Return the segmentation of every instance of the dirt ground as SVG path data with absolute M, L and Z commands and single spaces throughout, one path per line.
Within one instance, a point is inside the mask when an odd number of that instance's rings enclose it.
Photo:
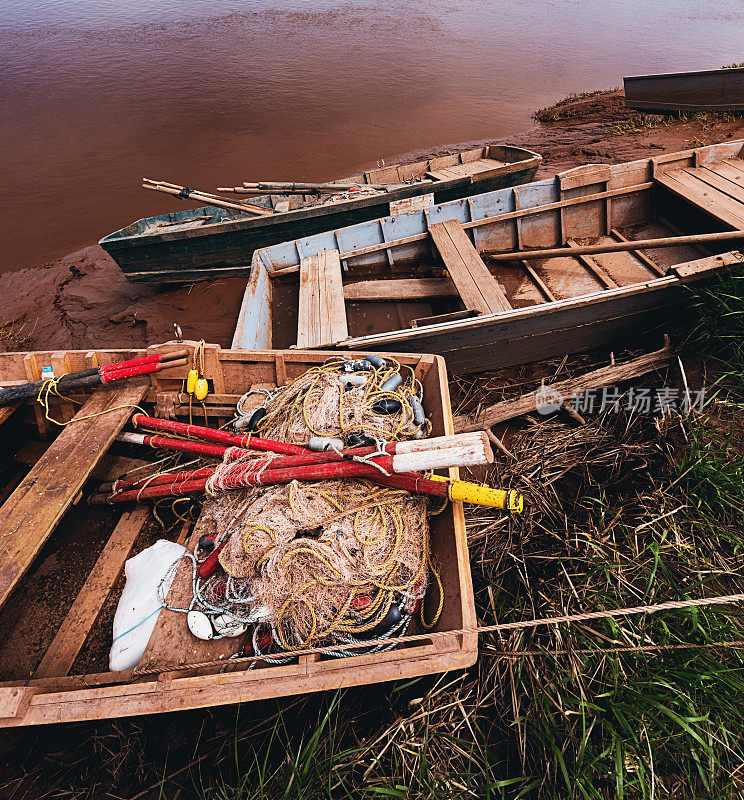
M 172 338 L 174 322 L 180 325 L 185 337 L 229 345 L 245 286 L 243 277 L 173 288 L 161 288 L 128 282 L 110 257 L 95 244 L 55 261 L 30 269 L 0 275 L 0 291 L 6 311 L 0 326 L 0 343 L 6 350 L 143 346 Z M 544 159 L 538 179 L 583 163 L 616 163 L 744 136 L 744 120 L 700 114 L 688 119 L 639 114 L 625 109 L 622 91 L 606 91 L 569 99 L 537 113 L 537 127 L 505 140 L 464 142 L 408 154 L 389 161 L 409 162 L 483 144 L 504 143 L 520 145 L 541 153 Z

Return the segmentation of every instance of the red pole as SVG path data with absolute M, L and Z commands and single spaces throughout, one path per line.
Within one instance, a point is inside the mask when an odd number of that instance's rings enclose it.
M 124 433 L 117 436 L 117 440 L 125 443 L 147 445 L 152 447 L 169 449 L 215 457 L 221 459 L 228 448 L 224 446 L 160 436 L 145 434 Z
M 134 425 L 178 434 L 220 443 L 227 445 L 269 451 L 289 455 L 301 455 L 311 452 L 307 448 L 283 442 L 265 439 L 251 435 L 237 435 L 218 430 L 196 425 L 191 425 L 174 421 L 148 417 L 141 414 L 135 414 L 131 420 Z
M 102 374 L 120 369 L 130 368 L 152 363 L 157 363 L 161 360 L 162 355 L 158 353 L 121 362 L 116 362 L 100 366 L 98 371 Z
M 345 458 L 334 451 L 318 452 L 307 451 L 306 454 L 294 456 L 277 456 L 271 459 L 255 459 L 244 464 L 246 469 L 257 471 L 265 467 L 270 469 L 287 468 L 309 465 L 338 462 Z M 212 467 L 198 470 L 163 474 L 125 481 L 117 481 L 117 487 L 125 488 L 145 484 L 149 486 L 186 481 L 209 476 L 215 471 Z M 199 444 L 171 438 L 145 435 L 142 443 L 160 447 L 170 448 L 172 443 L 174 448 L 191 452 L 203 452 L 199 450 L 185 449 L 188 445 Z M 368 456 L 378 451 L 376 445 L 346 450 L 345 454 L 361 457 Z M 396 452 L 396 443 L 386 443 L 385 452 L 392 455 Z M 222 448 L 225 452 L 229 448 Z
M 325 480 L 346 477 L 365 478 L 381 484 L 410 491 L 443 497 L 447 497 L 447 484 L 443 482 L 433 481 L 420 477 L 415 473 L 408 473 L 386 476 L 372 466 L 355 462 L 344 461 L 339 463 L 308 465 L 304 467 L 271 470 L 267 468 L 258 476 L 255 470 L 242 470 L 233 474 L 227 473 L 220 482 L 223 488 L 237 489 L 260 485 L 283 484 L 296 480 L 304 481 Z M 147 486 L 141 489 L 128 490 L 109 497 L 108 502 L 115 503 L 152 498 L 196 494 L 205 491 L 208 477 L 163 485 Z M 388 471 L 392 470 L 392 456 L 385 456 L 375 461 Z
M 125 379 L 132 377 L 149 374 L 158 371 L 160 366 L 160 362 L 152 362 L 135 366 L 128 366 L 100 373 L 101 375 L 101 382 L 105 385 L 112 382 Z M 175 361 L 163 366 L 175 365 Z

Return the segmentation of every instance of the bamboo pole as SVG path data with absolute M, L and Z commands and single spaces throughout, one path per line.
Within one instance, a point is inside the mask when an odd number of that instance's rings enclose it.
M 247 188 L 246 187 L 217 187 L 217 191 L 221 192 L 239 194 L 253 196 L 264 196 L 268 194 L 272 194 L 282 196 L 286 195 L 297 196 L 314 195 L 312 196 L 329 195 L 349 191 L 348 189 L 338 188 L 331 191 L 327 191 L 304 189 L 295 189 L 276 187 L 268 187 L 259 189 L 253 188 Z M 364 185 L 356 186 L 353 188 L 375 188 Z
M 143 177 L 143 188 L 162 192 L 188 200 L 192 200 L 214 206 L 231 209 L 262 216 L 273 215 L 275 211 L 254 204 L 244 203 L 237 201 L 230 201 L 208 193 L 161 181 L 156 181 Z
M 361 188 L 366 188 L 384 191 L 396 184 L 368 184 L 359 182 L 355 183 L 324 183 L 302 182 L 243 182 L 242 188 L 250 190 L 260 190 L 281 193 L 290 191 L 307 192 L 328 192 L 332 193 Z M 239 189 L 242 187 L 234 187 Z
M 744 240 L 744 230 L 732 231 L 637 240 L 630 240 L 626 242 L 614 242 L 591 245 L 580 245 L 569 247 L 550 248 L 539 250 L 533 250 L 506 252 L 484 251 L 480 254 L 486 256 L 492 261 L 511 261 L 523 259 L 538 259 L 556 257 L 586 255 L 685 245 L 701 244 L 724 241 Z

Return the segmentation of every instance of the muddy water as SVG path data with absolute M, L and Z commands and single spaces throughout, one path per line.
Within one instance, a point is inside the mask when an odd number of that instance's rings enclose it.
M 572 92 L 620 84 L 623 73 L 714 67 L 744 58 L 744 7 L 736 0 L 626 0 L 622 3 L 593 0 L 354 0 L 128 0 L 2 0 L 0 7 L 0 131 L 2 191 L 0 222 L 0 272 L 41 263 L 85 245 L 138 217 L 187 207 L 180 202 L 138 188 L 142 175 L 209 189 L 238 180 L 316 180 L 340 176 L 399 154 L 438 144 L 509 136 L 530 126 L 530 112 Z

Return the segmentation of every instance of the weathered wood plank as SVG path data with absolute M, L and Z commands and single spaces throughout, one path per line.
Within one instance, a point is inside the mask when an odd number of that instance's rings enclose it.
M 411 321 L 411 327 L 421 327 L 427 325 L 439 324 L 444 322 L 448 322 L 471 318 L 477 316 L 477 312 L 470 309 L 465 309 L 433 316 L 416 318 Z
M 298 317 L 298 347 L 309 348 L 344 340 L 348 335 L 340 261 L 338 250 L 328 250 L 301 260 Z
M 123 515 L 113 532 L 35 673 L 36 678 L 54 677 L 67 675 L 84 644 L 119 576 L 150 511 L 149 506 L 139 506 Z
M 300 268 L 297 345 L 301 348 L 311 347 L 319 342 L 320 338 L 318 261 L 317 255 L 301 259 Z
M 655 274 L 660 277 L 664 275 L 665 271 L 648 256 L 640 250 L 630 250 L 629 252 L 637 259 L 643 263 L 647 267 Z M 627 243 L 631 241 L 617 229 L 611 227 L 610 234 L 616 241 Z
M 51 535 L 57 524 L 82 487 L 85 481 L 145 394 L 149 384 L 145 381 L 129 382 L 124 388 L 103 388 L 96 391 L 83 406 L 74 419 L 63 431 L 0 509 L 0 606 L 4 603 L 41 548 Z
M 26 686 L 18 686 L 14 687 L 4 687 L 0 688 L 0 719 L 13 719 L 22 718 L 26 713 L 36 690 L 34 688 Z
M 677 275 L 681 282 L 686 283 L 703 279 L 715 273 L 721 273 L 744 264 L 744 254 L 737 251 L 732 251 L 720 255 L 684 263 L 674 266 L 670 271 Z
M 485 314 L 495 313 L 512 309 L 511 305 L 466 234 L 461 224 L 455 220 L 431 224 L 428 229 L 435 245 L 466 308 Z
M 349 334 L 345 307 L 341 266 L 338 250 L 328 250 L 319 253 L 319 277 L 320 285 L 319 292 L 320 308 L 321 340 L 318 344 L 334 343 L 348 338 Z
M 450 280 L 426 278 L 415 278 L 413 279 L 398 279 L 362 281 L 351 284 L 347 284 L 344 288 L 344 295 L 346 300 L 352 302 L 387 302 L 418 301 L 424 299 L 453 296 L 457 295 L 457 290 Z
M 706 165 L 706 168 L 718 174 L 739 185 L 744 186 L 744 162 L 740 159 L 728 159 L 712 164 Z
M 730 197 L 740 203 L 744 203 L 744 185 L 741 184 L 706 167 L 700 167 L 696 168 L 688 168 L 684 170 L 686 173 Z
M 675 170 L 668 172 L 655 174 L 655 181 L 722 222 L 736 229 L 744 229 L 744 204 L 739 202 L 708 185 L 682 170 Z
M 618 287 L 618 283 L 592 258 L 588 255 L 576 254 L 576 260 L 590 270 L 605 288 L 609 289 Z M 575 249 L 579 247 L 579 244 L 569 237 L 566 242 L 569 249 Z

